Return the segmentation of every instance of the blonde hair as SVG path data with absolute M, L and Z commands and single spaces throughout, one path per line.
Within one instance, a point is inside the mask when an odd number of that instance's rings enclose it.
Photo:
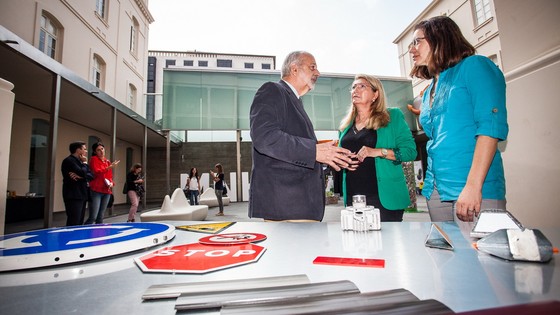
M 388 125 L 390 118 L 388 111 L 387 112 L 386 98 L 383 86 L 380 80 L 373 76 L 365 74 L 357 74 L 353 80 L 363 79 L 367 81 L 371 86 L 374 92 L 379 92 L 376 100 L 372 104 L 367 122 L 365 128 L 370 129 L 377 130 Z M 340 131 L 344 131 L 348 126 L 352 125 L 356 117 L 357 113 L 356 107 L 352 104 L 351 104 L 345 117 L 341 121 L 339 128 Z

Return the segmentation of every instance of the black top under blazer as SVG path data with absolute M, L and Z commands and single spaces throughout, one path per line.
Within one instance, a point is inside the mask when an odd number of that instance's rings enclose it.
M 325 189 L 322 165 L 316 161 L 316 147 L 317 141 L 312 124 L 301 102 L 285 81 L 278 82 L 267 82 L 256 92 L 250 111 L 250 132 L 253 146 L 252 157 L 253 162 L 250 186 L 249 216 L 271 220 L 323 220 L 325 205 Z
M 67 200 L 72 199 L 83 200 L 87 200 L 89 195 L 88 192 L 88 182 L 92 180 L 93 176 L 87 164 L 82 163 L 82 161 L 73 155 L 70 155 L 62 161 L 61 170 L 63 177 L 63 199 Z M 74 181 L 70 176 L 71 171 L 82 178 Z

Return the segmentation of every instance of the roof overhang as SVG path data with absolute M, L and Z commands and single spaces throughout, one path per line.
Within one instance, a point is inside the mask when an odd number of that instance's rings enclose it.
M 53 100 L 57 94 L 55 88 L 56 79 L 60 76 L 60 84 L 59 119 L 63 119 L 109 135 L 113 135 L 113 114 L 116 114 L 116 138 L 144 148 L 144 135 L 146 130 L 146 139 L 147 147 L 166 147 L 167 141 L 163 131 L 155 124 L 148 121 L 129 108 L 74 73 L 56 61 L 50 58 L 2 26 L 0 26 L 0 59 L 2 63 L 0 70 L 0 77 L 14 84 L 15 103 L 24 105 L 46 113 L 51 113 Z

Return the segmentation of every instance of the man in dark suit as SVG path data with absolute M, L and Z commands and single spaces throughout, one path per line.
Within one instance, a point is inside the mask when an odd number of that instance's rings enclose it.
M 85 216 L 86 204 L 88 200 L 88 182 L 94 178 L 87 163 L 87 147 L 85 142 L 78 141 L 70 144 L 69 149 L 71 154 L 63 160 L 61 167 L 63 178 L 63 196 L 67 217 L 66 226 L 82 225 Z
M 324 215 L 325 199 L 325 185 L 322 163 L 328 164 L 337 171 L 342 167 L 349 167 L 357 162 L 352 162 L 350 151 L 336 146 L 334 141 L 318 144 L 311 121 L 305 111 L 300 98 L 313 88 L 320 74 L 314 57 L 309 52 L 297 51 L 287 55 L 282 67 L 282 80 L 278 82 L 267 82 L 256 93 L 250 111 L 250 129 L 253 146 L 253 164 L 251 178 L 249 209 L 249 216 L 272 221 L 321 221 Z

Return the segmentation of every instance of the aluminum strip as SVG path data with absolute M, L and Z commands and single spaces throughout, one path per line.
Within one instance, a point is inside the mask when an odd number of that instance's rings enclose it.
M 141 298 L 145 300 L 177 298 L 182 294 L 210 292 L 229 290 L 249 289 L 258 288 L 273 287 L 291 285 L 306 284 L 310 282 L 306 274 L 297 274 L 299 275 L 277 276 L 273 277 L 234 279 L 235 280 L 212 281 L 184 283 L 154 285 L 150 286 L 145 292 Z
M 406 289 L 397 289 L 387 291 L 373 292 L 351 295 L 341 296 L 316 297 L 287 300 L 280 303 L 276 302 L 247 305 L 237 304 L 234 303 L 226 305 L 222 308 L 220 314 L 225 315 L 241 315 L 264 314 L 271 315 L 304 314 L 369 314 L 373 313 L 378 314 L 449 314 L 453 312 L 445 305 L 435 300 L 420 300 Z
M 347 280 L 339 281 L 315 283 L 274 287 L 225 291 L 206 293 L 183 295 L 176 300 L 175 310 L 207 310 L 219 308 L 225 305 L 233 303 L 242 304 L 250 304 L 277 301 L 288 301 L 294 298 L 301 298 L 317 296 L 327 297 L 328 296 L 344 294 L 359 294 L 360 292 L 356 285 L 352 282 Z

